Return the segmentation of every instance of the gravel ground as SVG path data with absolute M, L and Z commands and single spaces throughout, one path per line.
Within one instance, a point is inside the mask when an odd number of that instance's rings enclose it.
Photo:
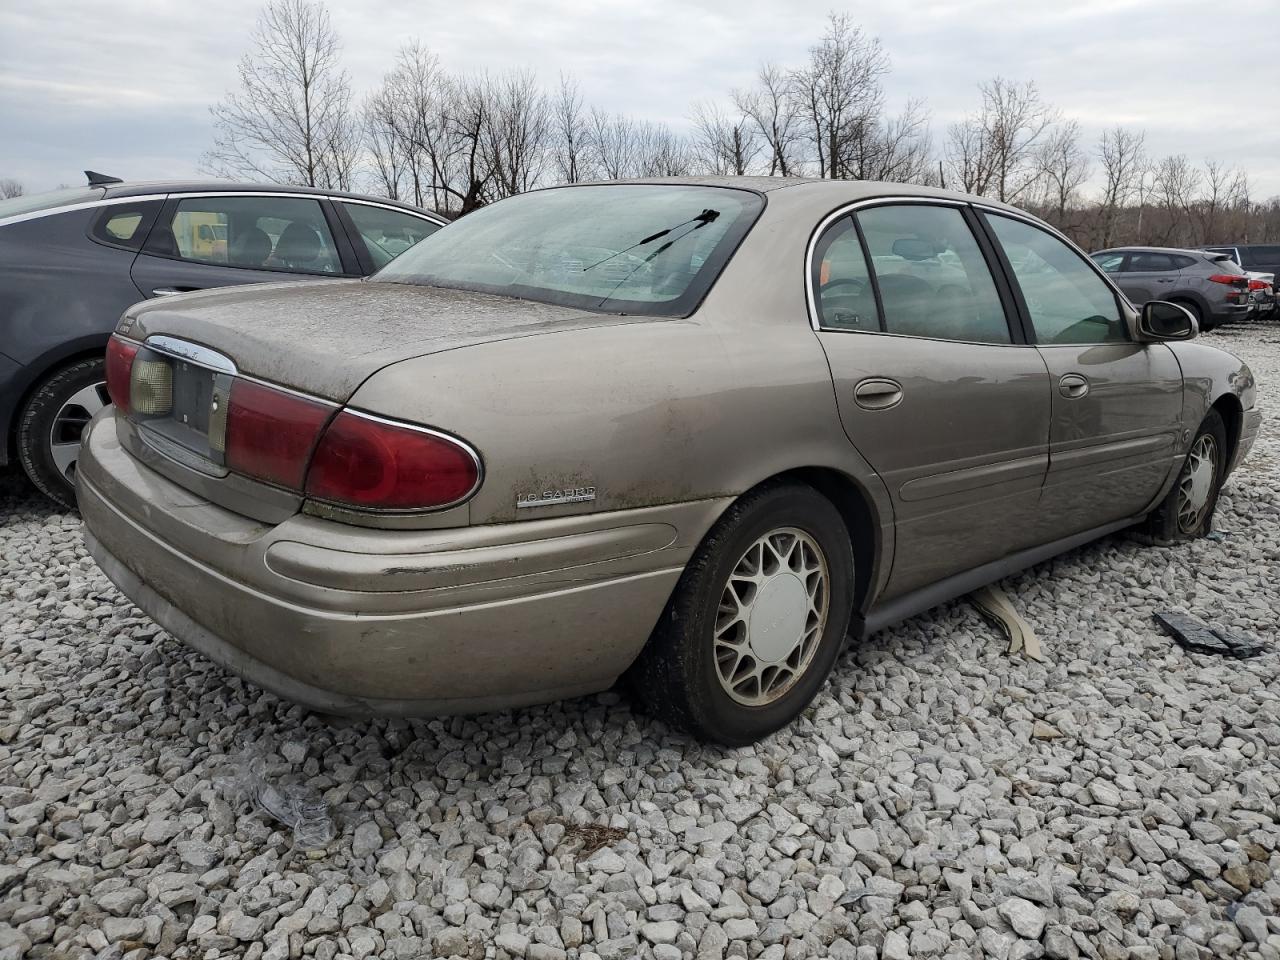
M 519 712 L 421 723 L 325 721 L 250 688 L 164 635 L 113 589 L 84 552 L 77 517 L 51 511 L 13 474 L 0 478 L 0 957 L 281 957 L 656 958 L 931 957 L 1280 958 L 1280 648 L 1244 663 L 1185 653 L 1153 627 L 1152 610 L 1180 607 L 1276 643 L 1280 588 L 1280 432 L 1270 419 L 1253 456 L 1222 496 L 1217 538 L 1163 550 L 1112 537 L 1005 583 L 1045 643 L 1049 664 L 1009 656 L 969 606 L 959 602 L 882 634 L 840 661 L 831 684 L 799 723 L 754 748 L 724 751 L 693 744 L 639 715 L 616 693 Z M 338 835 L 322 852 L 293 848 L 290 832 L 227 799 L 218 775 L 248 747 L 276 782 L 304 781 L 326 792 Z M 1272 410 L 1280 381 L 1280 324 L 1211 334 L 1251 363 Z

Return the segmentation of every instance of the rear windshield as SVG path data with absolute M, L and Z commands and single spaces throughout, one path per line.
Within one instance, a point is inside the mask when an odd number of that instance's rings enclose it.
M 679 185 L 612 185 L 555 188 L 516 196 L 471 213 L 413 246 L 374 276 L 372 281 L 407 283 L 474 290 L 609 312 L 661 316 L 685 316 L 693 311 L 761 210 L 764 200 L 757 194 L 736 189 Z
M 105 190 L 98 188 L 67 188 L 38 194 L 26 195 L 0 201 L 0 220 L 13 216 L 43 211 L 62 206 L 98 200 L 105 195 Z
M 1215 268 L 1221 270 L 1223 273 L 1231 275 L 1242 275 L 1246 272 L 1235 261 L 1230 255 L 1222 254 L 1211 254 L 1207 256 Z

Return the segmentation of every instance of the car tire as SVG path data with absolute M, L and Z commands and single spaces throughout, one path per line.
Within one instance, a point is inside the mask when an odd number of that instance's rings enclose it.
M 28 398 L 19 415 L 16 433 L 17 454 L 24 471 L 40 491 L 63 507 L 73 510 L 76 505 L 74 475 L 80 436 L 89 419 L 109 402 L 105 382 L 105 360 L 93 357 L 59 369 L 39 384 Z
M 760 487 L 737 500 L 716 523 L 690 559 L 650 639 L 630 673 L 631 686 L 649 713 L 700 738 L 733 747 L 752 743 L 795 720 L 820 690 L 845 642 L 853 601 L 853 553 L 846 527 L 834 505 L 810 486 L 780 481 Z
M 1170 543 L 1203 537 L 1211 532 L 1213 516 L 1226 469 L 1227 436 L 1224 422 L 1217 410 L 1210 410 L 1194 437 L 1171 490 L 1154 512 L 1147 518 L 1145 531 L 1156 543 Z
M 1216 325 L 1212 319 L 1206 317 L 1198 305 L 1193 301 L 1177 299 L 1172 301 L 1190 312 L 1197 322 L 1197 326 L 1200 332 L 1210 332 Z

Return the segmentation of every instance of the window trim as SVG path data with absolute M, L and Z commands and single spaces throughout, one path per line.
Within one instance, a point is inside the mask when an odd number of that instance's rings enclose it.
M 1011 288 L 1003 274 L 1003 266 L 992 262 L 985 225 L 973 218 L 972 211 L 978 206 L 967 201 L 945 197 L 887 195 L 862 199 L 841 205 L 826 215 L 811 233 L 806 249 L 804 264 L 807 309 L 810 326 L 815 333 L 826 333 L 888 336 L 944 343 L 958 343 L 1005 348 L 1027 346 L 1031 342 L 1025 339 L 1024 322 L 1015 302 L 1010 299 Z M 915 204 L 958 209 L 982 254 L 1003 309 L 1010 336 L 1008 344 L 898 333 L 888 330 L 873 262 L 857 214 L 858 210 L 882 206 L 897 206 Z M 850 217 L 855 225 L 875 295 L 881 330 L 852 330 L 822 326 L 818 309 L 814 279 L 814 258 L 819 240 L 844 216 Z
M 139 202 L 131 203 L 120 202 L 113 206 L 139 207 L 144 211 L 138 226 L 129 240 L 111 240 L 99 233 L 100 227 L 105 235 L 105 226 L 115 214 L 104 205 L 101 211 L 91 218 L 86 228 L 86 236 L 90 241 L 109 248 L 122 250 L 135 254 L 140 252 L 165 206 L 164 198 L 149 197 L 135 199 Z M 147 206 L 154 203 L 154 207 Z
M 1016 306 L 1027 334 L 1027 344 L 1039 347 L 1082 347 L 1108 345 L 1119 343 L 1135 343 L 1129 321 L 1129 315 L 1125 308 L 1129 301 L 1092 258 L 1060 232 L 1027 216 L 1015 216 L 1002 209 L 975 204 L 983 229 L 987 233 L 999 256 L 1002 270 L 1006 273 Z M 1012 267 L 989 219 L 991 215 L 1007 217 L 1039 230 L 1060 241 L 1099 278 L 1113 296 L 1124 335 L 1124 341 L 1102 341 L 1066 344 L 1040 343 L 1028 308 Z M 1126 254 L 1124 268 L 1128 265 L 1130 254 Z
M 336 233 L 323 195 L 292 193 L 278 193 L 225 191 L 203 193 L 171 193 L 151 226 L 151 231 L 166 220 L 171 223 L 182 201 L 192 199 L 260 197 L 308 199 L 316 202 L 329 232 L 342 269 L 341 273 L 317 273 L 263 266 L 250 266 L 201 260 L 180 256 L 173 256 L 146 249 L 150 238 L 150 231 L 137 251 L 139 255 L 166 261 L 218 269 L 271 273 L 283 276 L 350 279 L 363 277 L 363 273 L 353 272 L 352 267 L 360 267 L 351 250 L 344 249 L 345 229 L 342 236 Z
M 345 233 L 351 246 L 353 254 L 365 275 L 371 275 L 379 269 L 369 253 L 363 237 L 345 205 L 351 203 L 378 208 L 435 224 L 438 230 L 449 222 L 435 217 L 424 216 L 417 212 L 380 204 L 353 200 L 342 197 L 330 198 L 332 208 Z

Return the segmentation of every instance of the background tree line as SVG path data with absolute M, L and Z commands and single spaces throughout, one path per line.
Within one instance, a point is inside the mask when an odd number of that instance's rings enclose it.
M 1253 198 L 1246 173 L 1210 159 L 1197 166 L 1185 155 L 1151 156 L 1142 130 L 1117 127 L 1086 144 L 1079 125 L 1041 97 L 1035 83 L 996 78 L 979 85 L 974 112 L 947 126 L 936 141 L 924 100 L 911 100 L 896 114 L 887 108 L 888 58 L 880 43 L 843 15 L 833 13 L 802 64 L 763 63 L 749 86 L 691 104 L 686 130 L 609 111 L 589 102 L 572 75 L 546 87 L 529 69 L 451 74 L 430 50 L 414 40 L 403 45 L 379 87 L 358 99 L 341 62 L 341 45 L 323 3 L 312 0 L 268 0 L 238 68 L 239 87 L 212 108 L 216 139 L 200 165 L 218 175 L 372 192 L 457 215 L 536 186 L 601 179 L 709 173 L 871 179 L 944 186 L 1016 204 L 1039 214 L 1088 249 L 1131 243 L 1184 246 L 1235 241 L 1280 241 L 1280 197 Z M 22 186 L 6 181 L 0 192 L 11 193 Z

